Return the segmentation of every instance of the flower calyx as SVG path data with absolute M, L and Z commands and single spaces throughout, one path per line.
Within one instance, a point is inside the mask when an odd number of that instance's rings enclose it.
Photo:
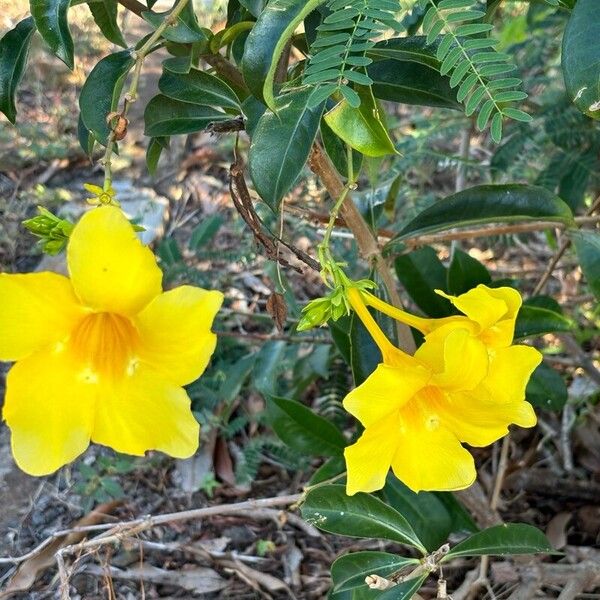
M 39 243 L 43 252 L 50 255 L 54 255 L 58 254 L 65 249 L 71 232 L 73 231 L 74 224 L 55 215 L 42 206 L 38 206 L 38 215 L 29 219 L 22 221 L 23 226 L 39 239 Z
M 349 315 L 352 309 L 348 297 L 348 289 L 357 289 L 361 291 L 366 291 L 378 287 L 374 282 L 368 279 L 364 279 L 357 281 L 350 280 L 343 272 L 339 265 L 336 265 L 337 269 L 332 274 L 332 279 L 336 285 L 330 285 L 331 289 L 330 293 L 323 297 L 315 299 L 307 304 L 302 311 L 302 316 L 297 326 L 297 331 L 305 331 L 317 327 L 323 326 L 330 321 L 334 322 L 344 316 Z
M 85 200 L 87 203 L 94 206 L 109 205 L 120 207 L 119 203 L 116 199 L 116 192 L 112 186 L 108 186 L 106 189 L 100 186 L 94 184 L 84 183 L 84 189 L 93 195 Z

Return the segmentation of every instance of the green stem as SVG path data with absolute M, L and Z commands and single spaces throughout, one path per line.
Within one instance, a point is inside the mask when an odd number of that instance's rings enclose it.
M 330 249 L 330 243 L 333 230 L 341 209 L 350 191 L 356 188 L 356 182 L 358 175 L 354 173 L 353 162 L 353 152 L 351 147 L 347 144 L 346 148 L 347 154 L 347 182 L 342 189 L 334 205 L 330 214 L 330 218 L 322 241 L 317 247 L 319 260 L 323 268 L 322 274 L 326 284 L 328 284 L 328 277 L 332 276 L 334 285 L 338 285 L 343 282 L 338 280 L 339 270 L 338 265 L 333 256 Z

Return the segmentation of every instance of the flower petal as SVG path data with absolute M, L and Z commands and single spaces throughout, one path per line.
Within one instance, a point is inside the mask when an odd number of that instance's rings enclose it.
M 398 417 L 390 416 L 367 428 L 363 434 L 356 443 L 346 448 L 344 453 L 347 470 L 347 485 L 346 490 L 348 495 L 353 495 L 358 492 L 371 492 L 383 488 L 398 442 L 396 425 Z
M 514 334 L 514 328 L 517 314 L 522 302 L 519 292 L 510 287 L 490 288 L 482 284 L 457 297 L 450 296 L 438 290 L 436 292 L 450 300 L 452 304 L 472 320 L 479 324 L 485 343 L 491 346 L 498 347 L 508 346 L 511 342 Z
M 438 405 L 437 412 L 444 426 L 453 432 L 460 441 L 476 447 L 484 447 L 498 440 L 507 434 L 509 425 L 514 424 L 524 427 L 531 427 L 535 425 L 537 420 L 533 407 L 527 402 L 523 401 L 500 404 L 485 398 L 485 394 L 476 390 L 471 392 L 452 394 L 446 403 Z
M 490 396 L 498 403 L 512 403 L 524 400 L 526 387 L 532 373 L 542 360 L 542 354 L 533 347 L 522 345 L 516 345 L 495 350 L 490 361 L 488 374 L 481 384 Z
M 204 371 L 216 346 L 216 335 L 211 332 L 212 322 L 223 301 L 223 295 L 217 291 L 209 291 L 189 286 L 182 286 L 157 296 L 136 318 L 135 322 L 140 336 L 139 358 L 168 379 L 179 385 L 185 385 L 197 379 Z
M 473 336 L 468 330 L 461 327 L 460 322 L 453 325 L 449 325 L 426 336 L 426 340 L 416 352 L 415 357 L 430 367 L 435 374 L 432 380 L 433 384 L 448 391 L 455 390 L 467 390 L 475 388 L 487 374 L 489 361 L 487 348 L 478 338 Z
M 162 291 L 161 284 L 162 274 L 150 249 L 142 244 L 137 237 L 133 228 L 120 209 L 113 206 L 103 206 L 93 209 L 83 215 L 71 234 L 68 245 L 67 254 L 69 270 L 73 286 L 77 295 L 84 304 L 97 311 L 105 311 L 130 316 L 137 313 Z
M 111 385 L 104 385 L 101 389 L 102 396 L 96 407 L 95 419 L 92 440 L 97 443 L 108 446 L 119 452 L 140 456 L 149 450 L 158 450 L 177 458 L 187 458 L 197 450 L 199 439 L 199 425 L 191 411 L 190 400 L 184 389 L 176 385 L 141 363 L 133 374 Z
M 0 297 L 1 301 L 0 320 L 0 360 L 9 361 L 18 360 L 52 343 L 60 341 L 67 336 L 83 313 L 83 308 L 79 305 L 68 278 L 54 273 L 43 272 L 30 274 L 0 274 Z
M 397 450 L 392 460 L 392 468 L 395 475 L 406 485 L 415 492 L 424 491 L 450 491 L 463 489 L 470 486 L 475 480 L 476 474 L 473 457 L 460 443 L 456 436 L 442 426 L 428 428 L 425 423 L 411 419 L 398 440 Z
M 380 364 L 367 380 L 348 394 L 343 401 L 344 408 L 361 422 L 367 428 L 385 418 L 402 407 L 406 403 L 422 388 L 426 385 L 431 374 L 414 360 L 414 367 L 396 367 Z
M 36 476 L 49 474 L 73 460 L 88 448 L 91 434 L 97 386 L 93 383 L 88 383 L 77 372 L 68 358 L 67 351 L 63 350 L 41 351 L 17 362 L 10 370 L 7 379 L 7 389 L 3 416 L 12 432 L 11 443 L 13 455 L 19 467 L 26 472 Z

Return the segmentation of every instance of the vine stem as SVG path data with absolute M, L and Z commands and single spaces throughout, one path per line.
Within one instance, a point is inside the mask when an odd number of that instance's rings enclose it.
M 140 48 L 134 52 L 135 61 L 133 73 L 128 91 L 125 96 L 123 109 L 115 118 L 122 119 L 126 119 L 130 107 L 137 99 L 137 91 L 144 61 L 147 55 L 153 51 L 155 45 L 160 39 L 165 30 L 176 23 L 179 16 L 191 0 L 177 0 L 169 14 Z M 116 144 L 117 139 L 113 128 L 108 137 L 106 148 L 102 161 L 104 168 L 104 191 L 108 191 L 112 184 L 112 157 Z

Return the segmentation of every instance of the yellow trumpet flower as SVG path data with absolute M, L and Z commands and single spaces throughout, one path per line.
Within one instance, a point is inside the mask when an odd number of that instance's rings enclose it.
M 182 386 L 195 380 L 205 370 L 217 342 L 210 328 L 222 302 L 222 293 L 184 285 L 163 293 L 162 274 L 150 249 L 139 241 L 132 226 L 118 207 L 106 205 L 87 212 L 73 229 L 66 249 L 70 279 L 56 273 L 0 274 L 0 360 L 17 362 L 8 372 L 3 417 L 10 428 L 13 457 L 21 469 L 32 475 L 50 474 L 85 451 L 91 441 L 128 454 L 141 455 L 152 448 L 180 458 L 190 457 L 198 447 L 199 426 L 191 411 L 190 400 Z
M 530 346 L 503 344 L 509 325 L 501 325 L 497 332 L 491 332 L 500 322 L 511 321 L 515 302 L 504 312 L 486 313 L 485 306 L 478 306 L 477 321 L 460 316 L 436 320 L 418 320 L 419 326 L 429 332 L 423 344 L 412 357 L 398 349 L 388 340 L 371 315 L 363 299 L 390 315 L 394 311 L 354 287 L 347 290 L 348 300 L 380 349 L 384 360 L 365 382 L 347 395 L 343 402 L 344 408 L 361 422 L 366 429 L 356 443 L 346 448 L 347 493 L 371 492 L 382 488 L 389 469 L 412 490 L 458 490 L 471 486 L 476 476 L 473 458 L 462 443 L 480 447 L 488 445 L 507 434 L 510 423 L 531 428 L 537 421 L 532 407 L 525 399 L 525 389 L 530 376 L 541 360 L 541 354 Z M 496 346 L 491 348 L 477 336 L 489 342 L 488 336 Z M 453 301 L 472 310 L 458 298 Z M 402 310 L 403 323 L 409 319 Z
M 490 348 L 498 348 L 510 346 L 513 340 L 516 318 L 522 303 L 521 297 L 518 291 L 509 287 L 490 288 L 482 284 L 459 296 L 451 296 L 440 290 L 435 290 L 437 294 L 446 298 L 459 310 L 465 314 L 436 319 L 419 317 L 392 306 L 368 292 L 363 292 L 363 298 L 366 303 L 387 315 L 420 331 L 428 337 L 443 337 L 450 331 L 459 326 L 469 330 L 473 336 Z

